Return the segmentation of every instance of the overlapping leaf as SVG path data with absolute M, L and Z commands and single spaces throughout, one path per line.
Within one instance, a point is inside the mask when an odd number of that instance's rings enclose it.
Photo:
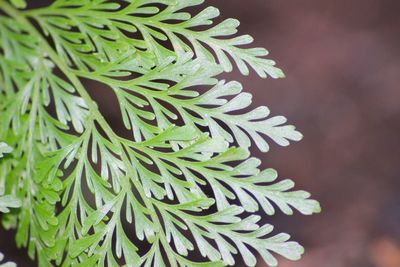
M 193 60 L 190 54 L 186 54 L 185 58 L 176 63 L 173 58 L 166 59 L 164 64 L 150 70 L 144 68 L 132 62 L 134 58 L 125 58 L 118 64 L 111 64 L 94 72 L 79 71 L 77 75 L 104 83 L 114 91 L 119 101 L 122 115 L 125 126 L 133 131 L 135 140 L 139 141 L 150 138 L 167 128 L 181 119 L 187 125 L 197 126 L 201 132 L 201 127 L 207 126 L 212 137 L 224 139 L 230 143 L 237 142 L 240 146 L 245 148 L 250 147 L 252 139 L 261 151 L 269 151 L 269 146 L 264 137 L 268 137 L 278 144 L 284 146 L 288 146 L 290 141 L 298 141 L 302 139 L 302 135 L 291 125 L 284 125 L 287 121 L 285 117 L 281 116 L 270 117 L 270 110 L 264 106 L 252 110 L 248 110 L 252 100 L 251 94 L 242 92 L 242 85 L 237 82 L 218 81 L 215 76 L 221 72 L 221 68 L 214 64 L 205 63 L 198 59 Z M 124 81 L 118 78 L 128 77 L 134 73 L 141 76 Z M 200 86 L 207 90 L 199 92 L 195 89 Z M 154 127 L 154 120 L 158 127 Z M 149 112 L 148 107 L 152 108 Z
M 126 5 L 114 2 L 101 1 L 57 0 L 50 7 L 36 11 L 30 13 L 41 25 L 46 34 L 50 35 L 56 45 L 57 52 L 68 62 L 76 64 L 81 70 L 87 63 L 90 67 L 96 57 L 101 61 L 112 61 L 129 49 L 136 49 L 150 52 L 150 58 L 155 57 L 161 65 L 167 57 L 176 55 L 181 56 L 188 52 L 193 52 L 204 61 L 217 62 L 223 67 L 224 71 L 232 71 L 233 66 L 229 56 L 244 75 L 249 74 L 249 66 L 253 69 L 262 77 L 270 76 L 274 78 L 283 77 L 283 72 L 275 66 L 275 62 L 264 57 L 269 54 L 265 48 L 247 48 L 253 41 L 252 37 L 248 35 L 236 36 L 239 23 L 236 19 L 228 19 L 217 25 L 213 25 L 213 19 L 219 16 L 219 10 L 214 7 L 208 7 L 193 17 L 186 9 L 202 4 L 204 0 L 177 1 L 173 0 L 141 0 L 131 1 Z M 164 46 L 163 41 L 169 41 L 173 48 L 172 50 Z M 142 61 L 145 54 L 140 53 Z M 70 31 L 75 27 L 79 31 Z

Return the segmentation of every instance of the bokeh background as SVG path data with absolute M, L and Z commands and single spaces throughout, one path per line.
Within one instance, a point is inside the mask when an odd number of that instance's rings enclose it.
M 272 56 L 285 71 L 287 78 L 283 80 L 260 80 L 254 75 L 244 79 L 235 73 L 229 77 L 243 81 L 248 91 L 253 91 L 255 105 L 267 104 L 274 114 L 285 114 L 305 135 L 304 141 L 286 148 L 273 147 L 270 153 L 263 155 L 254 151 L 263 161 L 265 166 L 277 168 L 281 176 L 295 179 L 300 187 L 312 192 L 314 197 L 321 201 L 323 214 L 309 217 L 297 216 L 293 217 L 279 216 L 271 220 L 280 230 L 289 232 L 306 246 L 306 253 L 302 261 L 294 263 L 282 261 L 280 267 L 400 267 L 400 163 L 400 86 L 400 2 L 389 0 L 284 0 L 218 1 L 210 1 L 221 8 L 225 17 L 236 17 L 242 21 L 241 32 L 248 32 L 254 36 L 258 45 L 268 47 Z
M 278 215 L 264 220 L 277 225 L 277 231 L 289 232 L 307 248 L 302 261 L 294 263 L 282 259 L 279 267 L 400 267 L 400 163 L 400 8 L 400 2 L 393 0 L 236 0 L 209 0 L 205 3 L 221 8 L 222 18 L 235 17 L 242 22 L 241 33 L 249 33 L 255 37 L 257 45 L 267 47 L 271 52 L 271 56 L 286 73 L 287 78 L 282 80 L 260 79 L 254 74 L 244 78 L 236 72 L 224 76 L 242 82 L 247 90 L 254 94 L 254 106 L 265 105 L 270 107 L 274 115 L 285 115 L 305 136 L 304 140 L 287 148 L 273 147 L 267 155 L 254 150 L 254 155 L 263 159 L 263 166 L 276 168 L 282 178 L 293 178 L 299 187 L 313 193 L 313 197 L 321 201 L 324 213 L 309 217 L 295 215 L 291 217 Z M 1 232 L 0 250 L 15 259 L 19 266 L 34 266 L 26 259 L 25 251 L 14 250 L 13 234 Z M 103 108 L 107 108 L 107 120 L 112 121 L 119 119 L 118 110 L 110 105 L 106 91 L 97 91 L 95 97 Z

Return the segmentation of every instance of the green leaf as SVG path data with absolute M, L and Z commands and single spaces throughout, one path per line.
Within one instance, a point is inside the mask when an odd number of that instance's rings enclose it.
M 71 248 L 69 252 L 70 256 L 74 258 L 78 256 L 90 247 L 92 246 L 96 246 L 100 241 L 102 237 L 101 233 L 97 233 L 97 234 L 87 236 L 76 241 L 72 243 Z
M 8 212 L 3 218 L 3 226 L 16 230 L 16 245 L 26 248 L 29 256 L 40 266 L 167 266 L 178 267 L 235 265 L 238 256 L 242 257 L 247 266 L 256 266 L 258 257 L 270 266 L 277 266 L 277 255 L 297 261 L 304 252 L 303 247 L 284 233 L 273 233 L 273 226 L 261 222 L 278 211 L 290 215 L 297 211 L 307 216 L 321 211 L 320 205 L 307 192 L 294 189 L 294 181 L 287 179 L 280 180 L 273 169 L 260 170 L 261 160 L 251 157 L 250 148 L 255 145 L 260 151 L 268 152 L 272 143 L 283 146 L 302 140 L 302 134 L 282 116 L 272 116 L 267 106 L 253 107 L 252 97 L 239 82 L 220 80 L 219 74 L 237 69 L 246 76 L 252 68 L 260 77 L 282 78 L 284 74 L 268 56 L 267 49 L 252 46 L 253 37 L 238 34 L 239 21 L 231 18 L 220 21 L 220 11 L 215 7 L 199 7 L 204 0 L 128 0 L 124 1 L 58 0 L 37 9 L 28 9 L 25 1 L 13 0 L 0 4 L 0 171 L 0 212 Z M 127 131 L 117 131 L 112 126 L 104 108 L 98 106 L 92 96 L 101 95 L 100 86 L 114 94 L 120 111 L 120 119 Z M 204 257 L 194 262 L 192 256 L 197 251 Z M 262 216 L 253 214 L 263 209 Z

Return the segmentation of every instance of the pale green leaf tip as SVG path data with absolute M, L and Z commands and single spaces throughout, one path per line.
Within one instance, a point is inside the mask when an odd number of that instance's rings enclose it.
M 0 142 L 0 158 L 4 156 L 4 154 L 7 154 L 12 152 L 13 150 L 14 149 L 7 144 L 3 142 Z
M 314 214 L 318 214 L 322 213 L 323 210 L 321 205 L 319 201 L 313 200 L 315 201 L 314 208 L 313 210 Z

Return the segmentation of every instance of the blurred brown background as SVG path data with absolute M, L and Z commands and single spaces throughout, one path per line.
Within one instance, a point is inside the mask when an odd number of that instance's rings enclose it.
M 309 190 L 322 204 L 323 214 L 310 217 L 297 216 L 293 217 L 280 216 L 272 219 L 272 223 L 278 225 L 279 230 L 289 232 L 306 246 L 306 253 L 302 261 L 294 263 L 282 261 L 280 267 L 400 267 L 400 199 L 399 195 L 400 123 L 400 2 L 389 0 L 282 0 L 220 1 L 207 1 L 219 7 L 225 17 L 236 17 L 242 21 L 241 31 L 254 35 L 257 45 L 268 47 L 272 56 L 285 71 L 287 78 L 283 80 L 260 80 L 254 75 L 244 79 L 238 75 L 229 76 L 243 82 L 248 90 L 253 92 L 255 105 L 267 104 L 274 114 L 285 114 L 305 135 L 304 141 L 286 148 L 273 147 L 269 154 L 258 154 L 263 160 L 264 166 L 277 168 L 281 176 L 295 179 L 299 187 Z
M 232 0 L 210 0 L 205 3 L 221 8 L 223 18 L 234 17 L 242 21 L 241 33 L 249 33 L 255 37 L 257 45 L 267 47 L 287 76 L 284 80 L 260 80 L 254 73 L 249 77 L 242 77 L 236 72 L 225 77 L 238 80 L 244 84 L 246 89 L 254 94 L 254 105 L 268 105 L 273 113 L 287 116 L 290 122 L 296 125 L 305 136 L 304 140 L 287 148 L 273 146 L 270 153 L 264 154 L 254 151 L 254 155 L 262 158 L 264 167 L 275 167 L 283 178 L 293 178 L 299 186 L 313 193 L 313 197 L 321 201 L 323 214 L 309 217 L 297 216 L 290 217 L 278 215 L 264 220 L 277 225 L 277 231 L 287 231 L 307 248 L 303 261 L 293 263 L 282 260 L 279 267 L 400 267 L 400 199 L 399 195 L 400 123 L 400 2 L 392 0 L 253 0 L 246 1 Z M 33 266 L 25 258 L 24 251 L 15 252 L 12 234 L 1 233 L 0 250 L 12 255 L 21 266 Z M 99 93 L 95 96 L 103 107 L 107 107 L 108 98 Z M 109 109 L 109 121 L 119 118 L 118 110 Z

